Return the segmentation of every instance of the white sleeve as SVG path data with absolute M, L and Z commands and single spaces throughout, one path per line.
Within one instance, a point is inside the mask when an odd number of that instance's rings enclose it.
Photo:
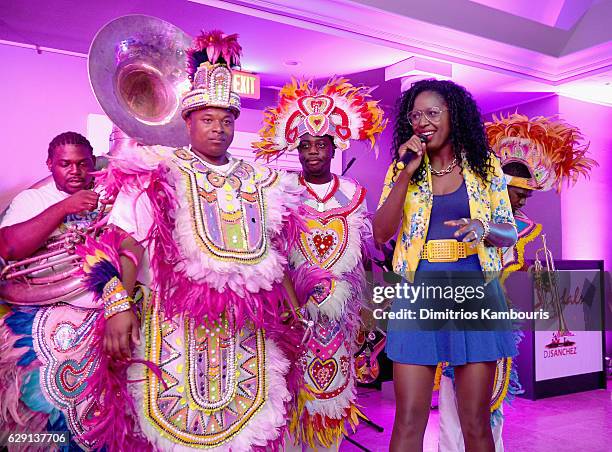
M 137 241 L 141 241 L 145 239 L 153 223 L 153 216 L 151 204 L 148 196 L 144 193 L 129 192 L 121 190 L 116 199 L 108 219 L 108 223 L 117 226 L 132 236 Z
M 372 220 L 372 214 L 368 210 L 366 198 L 364 197 L 363 201 L 357 210 L 364 220 L 364 224 L 362 230 L 362 242 L 367 245 L 373 239 Z
M 367 198 L 364 197 L 363 201 L 360 207 L 360 209 L 362 209 L 367 215 L 368 209 L 367 202 Z
M 36 195 L 36 190 L 32 189 L 28 189 L 18 194 L 13 200 L 6 211 L 2 220 L 0 227 L 6 227 L 21 223 L 31 219 L 43 212 L 49 206 L 42 202 L 41 197 Z

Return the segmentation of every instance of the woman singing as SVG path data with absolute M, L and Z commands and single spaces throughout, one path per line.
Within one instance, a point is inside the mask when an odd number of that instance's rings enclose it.
M 425 287 L 431 280 L 428 275 L 444 272 L 450 285 L 457 283 L 447 276 L 462 272 L 477 273 L 481 279 L 487 305 L 498 310 L 507 309 L 496 274 L 501 268 L 498 248 L 512 246 L 518 238 L 506 187 L 499 162 L 489 148 L 477 105 L 470 94 L 463 88 L 449 81 L 424 80 L 414 84 L 400 99 L 394 134 L 394 161 L 388 171 L 379 207 L 373 219 L 374 236 L 377 242 L 384 243 L 393 238 L 401 222 L 393 259 L 394 272 Z M 422 451 L 437 363 L 447 362 L 454 368 L 458 409 L 466 451 L 495 451 L 491 433 L 489 404 L 493 386 L 497 359 L 516 355 L 516 349 L 510 329 L 490 328 L 433 328 L 389 328 L 386 353 L 394 363 L 394 385 L 396 397 L 396 412 L 390 451 Z

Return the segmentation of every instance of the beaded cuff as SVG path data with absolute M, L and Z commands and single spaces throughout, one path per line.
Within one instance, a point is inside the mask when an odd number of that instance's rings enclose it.
M 113 277 L 104 287 L 103 292 L 102 299 L 104 303 L 104 315 L 107 320 L 114 315 L 131 309 L 132 298 L 127 293 L 121 281 L 117 277 Z

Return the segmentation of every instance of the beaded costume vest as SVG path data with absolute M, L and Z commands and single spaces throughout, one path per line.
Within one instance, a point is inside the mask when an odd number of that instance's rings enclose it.
M 184 184 L 191 213 L 190 219 L 196 241 L 202 251 L 219 260 L 252 263 L 260 262 L 267 252 L 270 245 L 266 232 L 266 207 L 265 191 L 276 183 L 278 174 L 263 166 L 255 167 L 241 160 L 231 159 L 229 168 L 225 171 L 218 171 L 205 163 L 192 153 L 180 148 L 175 153 L 174 161 L 181 174 L 180 184 Z

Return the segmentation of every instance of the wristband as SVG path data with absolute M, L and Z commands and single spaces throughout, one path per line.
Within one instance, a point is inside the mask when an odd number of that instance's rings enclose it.
M 477 243 L 478 244 L 482 243 L 488 236 L 490 232 L 490 226 L 489 222 L 484 220 L 480 218 L 476 218 L 476 220 L 480 222 L 482 225 L 484 230 L 483 234 L 480 238 Z
M 117 277 L 113 277 L 104 287 L 103 292 L 102 299 L 104 303 L 104 314 L 106 320 L 118 313 L 131 309 L 132 298 L 127 293 L 121 281 Z

